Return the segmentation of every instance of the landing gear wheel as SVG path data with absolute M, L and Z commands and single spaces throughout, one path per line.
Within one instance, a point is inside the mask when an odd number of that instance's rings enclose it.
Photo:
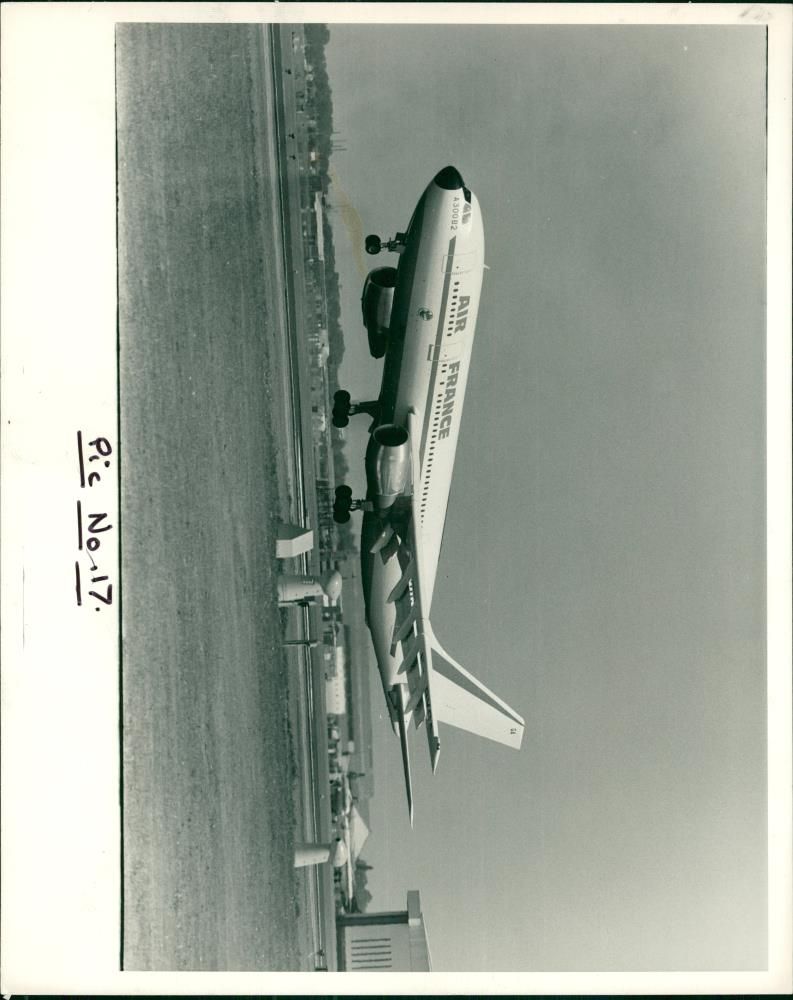
M 366 237 L 365 242 L 365 246 L 366 252 L 372 255 L 378 254 L 382 248 L 382 244 L 379 236 L 372 234 Z
M 337 390 L 334 395 L 334 403 L 332 417 L 333 425 L 338 428 L 346 427 L 349 423 L 350 410 L 351 406 L 351 398 L 350 393 L 345 390 Z
M 350 520 L 350 512 L 352 500 L 352 489 L 346 485 L 339 485 L 335 491 L 335 498 L 333 510 L 334 521 L 341 524 L 346 523 Z

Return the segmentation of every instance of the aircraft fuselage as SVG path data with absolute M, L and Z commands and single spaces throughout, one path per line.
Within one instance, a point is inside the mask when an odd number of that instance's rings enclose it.
M 446 513 L 480 296 L 484 263 L 484 242 L 481 216 L 476 196 L 463 186 L 462 179 L 454 168 L 446 168 L 428 185 L 416 207 L 406 233 L 398 269 L 374 433 L 382 425 L 405 426 L 411 411 L 419 442 L 420 482 L 414 483 L 421 523 L 416 526 L 424 538 L 426 582 L 424 596 L 429 614 Z M 376 511 L 367 511 L 363 518 L 361 546 L 362 569 L 367 618 L 386 695 L 405 680 L 399 673 L 400 655 L 391 648 L 395 622 L 403 609 L 387 599 L 404 571 L 399 555 L 387 550 L 371 553 L 370 549 L 382 529 L 382 519 Z M 367 499 L 373 499 L 377 491 L 375 468 L 378 446 L 373 436 L 366 451 Z

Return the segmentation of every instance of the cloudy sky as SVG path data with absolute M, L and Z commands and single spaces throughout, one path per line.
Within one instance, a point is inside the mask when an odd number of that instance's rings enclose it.
M 765 31 L 758 27 L 567 27 L 333 26 L 327 53 L 340 150 L 333 158 L 339 204 L 349 197 L 367 233 L 403 230 L 425 184 L 447 162 L 457 166 L 482 203 L 488 261 L 432 615 L 434 630 L 452 654 L 526 717 L 524 747 L 517 753 L 444 726 L 440 769 L 431 777 L 423 733 L 413 737 L 416 796 L 415 830 L 407 824 L 399 751 L 375 688 L 376 794 L 368 849 L 375 908 L 404 908 L 406 889 L 420 888 L 435 969 L 571 970 L 730 969 L 766 967 L 766 874 L 764 545 Z M 343 377 L 354 397 L 370 398 L 380 385 L 381 363 L 369 358 L 359 310 L 361 267 L 338 212 L 334 215 L 347 348 Z M 364 418 L 350 434 L 351 486 L 363 488 Z

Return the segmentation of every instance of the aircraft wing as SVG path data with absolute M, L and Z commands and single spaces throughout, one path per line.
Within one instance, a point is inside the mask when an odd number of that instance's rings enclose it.
M 403 543 L 408 550 L 409 556 L 401 578 L 389 596 L 390 601 L 398 602 L 401 612 L 397 617 L 392 643 L 392 654 L 401 643 L 402 657 L 400 672 L 404 674 L 409 694 L 401 714 L 403 718 L 412 714 L 417 728 L 425 722 L 433 771 L 437 766 L 440 749 L 438 723 L 443 722 L 517 749 L 521 745 L 524 728 L 523 718 L 452 658 L 442 647 L 433 632 L 426 609 L 423 584 L 426 575 L 418 505 L 420 484 L 416 421 L 413 413 L 408 415 L 408 429 L 413 461 L 413 490 L 411 498 L 411 515 Z M 412 809 L 412 796 L 406 767 L 409 801 Z M 400 737 L 405 732 L 402 723 Z

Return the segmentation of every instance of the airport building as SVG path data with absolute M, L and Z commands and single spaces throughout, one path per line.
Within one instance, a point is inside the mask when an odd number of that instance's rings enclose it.
M 377 677 L 370 633 L 366 625 L 360 573 L 359 557 L 357 552 L 346 558 L 338 558 L 335 563 L 342 575 L 348 599 L 344 607 L 344 624 L 343 637 L 347 652 L 348 673 L 353 720 L 352 735 L 359 754 L 353 762 L 354 769 L 373 775 L 372 741 L 372 711 L 370 697 L 370 682 L 373 677 Z M 371 797 L 374 793 L 373 783 L 367 792 Z
M 347 690 L 345 660 L 345 650 L 343 646 L 334 646 L 332 658 L 326 669 L 326 710 L 329 715 L 340 716 L 347 716 Z
M 426 930 L 421 910 L 419 890 L 409 890 L 407 894 L 407 910 L 376 913 L 342 914 L 337 916 L 337 937 L 338 969 L 345 971 L 431 971 L 431 960 Z

